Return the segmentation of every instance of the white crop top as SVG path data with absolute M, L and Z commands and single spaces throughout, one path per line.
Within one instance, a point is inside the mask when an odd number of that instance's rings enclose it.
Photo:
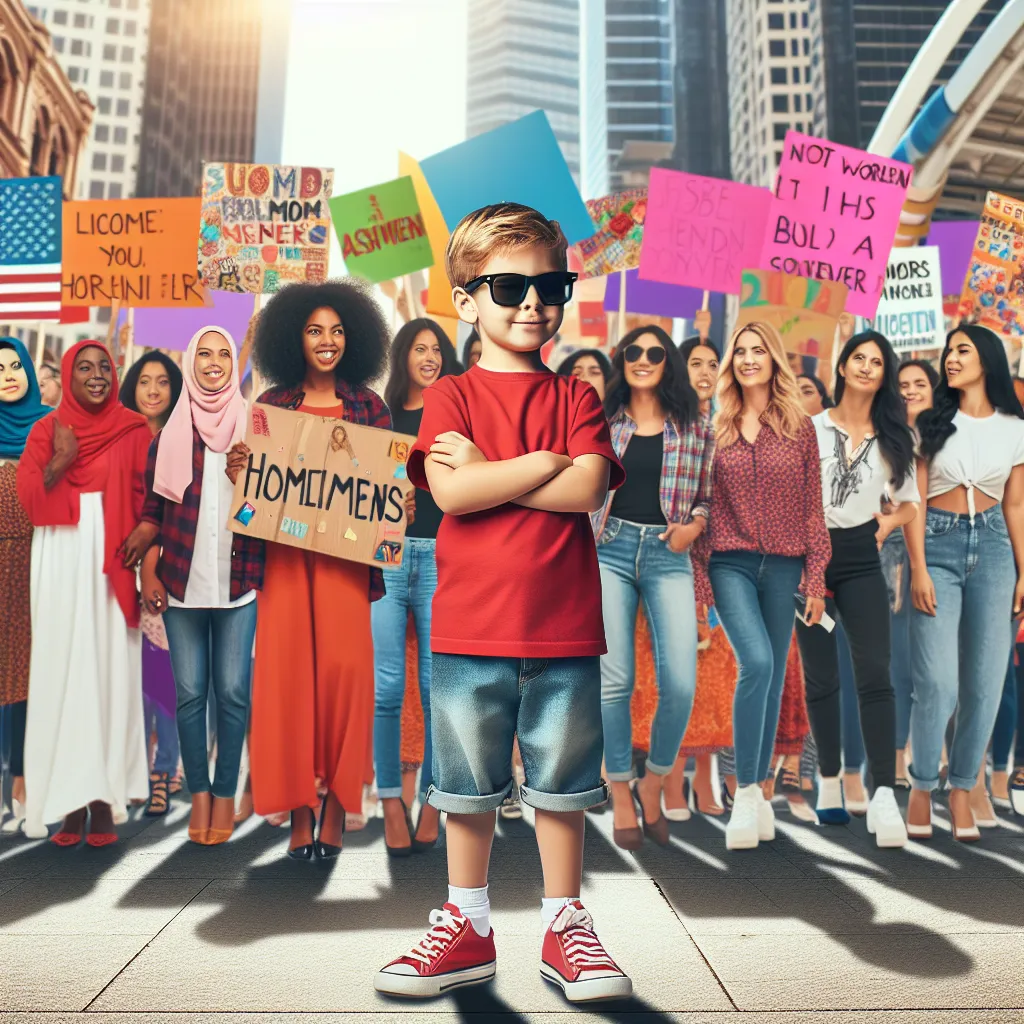
M 1014 466 L 1024 463 L 1024 420 L 1001 412 L 979 419 L 957 411 L 952 421 L 956 429 L 930 463 L 928 479 L 928 499 L 935 497 L 963 485 L 967 490 L 968 506 L 971 516 L 975 514 L 975 488 L 996 501 L 1002 501 L 1006 482 Z
M 891 468 L 878 446 L 875 435 L 868 435 L 855 452 L 851 450 L 849 436 L 832 419 L 827 409 L 813 417 L 821 462 L 822 493 L 826 525 L 831 529 L 847 529 L 867 523 L 882 510 L 883 496 L 896 503 L 921 502 L 913 468 L 898 488 L 893 485 Z

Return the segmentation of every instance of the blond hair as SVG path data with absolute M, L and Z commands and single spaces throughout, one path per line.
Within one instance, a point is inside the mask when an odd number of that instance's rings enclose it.
M 800 400 L 798 381 L 788 363 L 782 340 L 776 328 L 768 322 L 756 321 L 736 328 L 731 336 L 721 363 L 717 387 L 718 408 L 714 420 L 716 443 L 719 448 L 728 447 L 739 438 L 739 425 L 743 410 L 743 394 L 733 371 L 734 351 L 738 339 L 744 332 L 752 332 L 762 341 L 773 362 L 773 371 L 769 387 L 769 402 L 761 418 L 779 437 L 796 438 L 808 418 Z
M 567 268 L 567 241 L 557 221 L 548 220 L 536 210 L 518 203 L 504 202 L 484 207 L 467 215 L 458 223 L 449 240 L 446 252 L 446 271 L 451 284 L 456 287 L 462 287 L 479 275 L 481 269 L 492 256 L 501 256 L 522 248 L 539 247 L 555 252 L 561 269 Z

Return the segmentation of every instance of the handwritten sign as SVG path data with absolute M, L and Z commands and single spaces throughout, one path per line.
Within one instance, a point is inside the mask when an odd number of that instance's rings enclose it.
M 617 271 L 636 268 L 639 264 L 647 205 L 647 189 L 639 188 L 611 194 L 594 200 L 586 200 L 586 207 L 597 229 L 594 235 L 578 243 L 574 248 L 574 254 L 578 257 L 581 279 L 611 274 Z
M 253 405 L 246 442 L 252 454 L 236 481 L 229 528 L 234 532 L 383 568 L 397 566 L 402 560 L 406 525 L 405 498 L 414 488 L 405 475 L 405 461 L 416 437 L 319 416 L 258 404 Z
M 329 199 L 332 193 L 333 171 L 329 169 L 265 164 L 204 163 L 198 263 L 203 283 L 210 288 L 237 292 L 272 293 L 287 283 L 324 281 L 327 276 L 329 245 Z
M 329 202 L 332 221 L 348 272 L 373 283 L 391 280 L 433 265 L 431 244 L 419 206 L 411 176 L 405 176 L 380 185 L 333 198 Z
M 786 138 L 759 266 L 792 275 L 842 283 L 849 288 L 848 312 L 873 318 L 881 295 L 887 262 L 913 171 L 909 165 L 790 130 Z
M 938 246 L 893 248 L 890 255 L 882 297 L 871 327 L 886 336 L 897 352 L 908 353 L 917 350 L 943 348 L 945 340 L 945 325 L 943 309 L 942 281 Z
M 748 269 L 743 271 L 737 327 L 758 321 L 771 323 L 779 332 L 794 372 L 813 372 L 829 387 L 831 382 L 832 351 L 839 317 L 848 301 L 848 287 L 840 282 L 825 282 L 769 271 Z
M 962 291 L 959 312 L 962 319 L 985 326 L 997 333 L 1014 348 L 1019 348 L 1024 337 L 1024 202 L 990 191 L 987 196 Z
M 195 226 L 200 202 L 198 198 L 172 198 L 74 201 L 64 203 L 62 222 L 62 304 L 69 306 L 106 307 L 116 302 L 125 307 L 203 306 L 204 298 L 195 260 Z
M 739 295 L 743 268 L 756 264 L 760 256 L 772 195 L 768 189 L 653 167 L 650 179 L 647 219 L 639 264 L 639 276 L 646 280 Z

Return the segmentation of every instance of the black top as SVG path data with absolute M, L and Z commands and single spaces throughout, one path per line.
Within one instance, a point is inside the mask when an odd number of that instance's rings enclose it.
M 407 530 L 405 535 L 411 538 L 435 539 L 443 514 L 428 491 L 417 488 L 415 492 L 415 518 L 413 523 Z M 418 435 L 423 413 L 423 407 L 413 410 L 408 410 L 401 408 L 391 410 L 394 431 L 415 436 Z
M 664 526 L 666 521 L 660 502 L 660 490 L 663 456 L 663 432 L 648 436 L 633 435 L 621 459 L 622 465 L 626 472 L 626 483 L 616 491 L 609 514 L 617 518 L 641 525 Z

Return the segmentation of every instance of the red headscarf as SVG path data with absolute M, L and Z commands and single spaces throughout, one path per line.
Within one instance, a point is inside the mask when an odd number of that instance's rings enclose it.
M 72 392 L 71 382 L 77 357 L 84 348 L 95 347 L 111 357 L 104 343 L 88 340 L 76 344 L 62 357 L 63 396 L 54 414 L 39 421 L 30 432 L 24 454 L 18 465 L 18 495 L 33 526 L 78 525 L 81 493 L 86 490 L 103 492 L 105 532 L 104 572 L 108 575 L 129 625 L 138 626 L 138 608 L 134 572 L 123 568 L 118 552 L 141 515 L 146 454 L 151 436 L 146 418 L 120 405 L 115 381 L 105 402 L 94 410 L 80 404 Z M 55 421 L 73 430 L 78 444 L 78 455 L 54 486 L 47 491 L 42 476 L 52 457 Z M 98 460 L 109 453 L 106 465 Z

